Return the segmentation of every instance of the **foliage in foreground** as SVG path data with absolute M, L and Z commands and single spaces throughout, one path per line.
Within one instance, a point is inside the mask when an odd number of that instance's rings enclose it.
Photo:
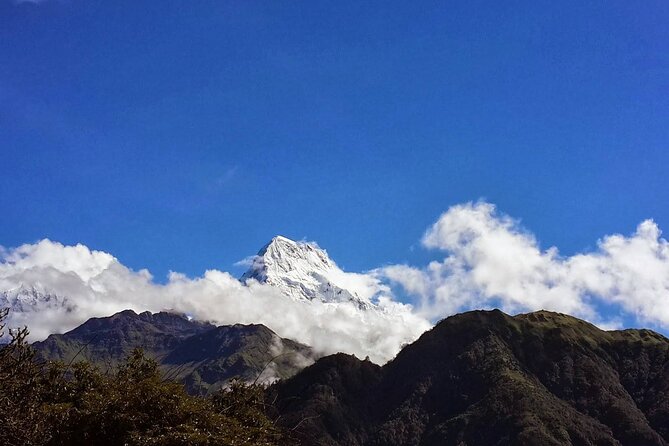
M 37 364 L 33 350 L 26 342 L 28 330 L 9 330 L 10 342 L 0 348 L 0 444 L 11 446 L 92 444 L 99 445 L 236 445 L 245 446 L 288 444 L 290 440 L 265 416 L 263 386 L 235 382 L 228 388 L 207 399 L 188 395 L 181 384 L 163 379 L 155 361 L 146 358 L 140 350 L 134 351 L 114 373 L 104 373 L 89 363 L 81 362 L 71 365 L 59 363 Z M 0 310 L 0 334 L 3 330 L 8 310 Z

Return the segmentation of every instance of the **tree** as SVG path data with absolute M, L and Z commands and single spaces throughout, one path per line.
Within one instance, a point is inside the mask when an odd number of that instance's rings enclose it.
M 35 361 L 35 355 L 33 350 L 27 342 L 28 331 L 26 327 L 5 331 L 7 317 L 9 313 L 9 309 L 0 309 L 0 341 L 4 341 L 5 336 L 9 335 L 10 339 L 8 343 L 0 346 L 0 443 L 8 446 L 19 445 L 43 445 L 49 436 L 41 411 L 40 398 L 41 371 L 39 366 Z

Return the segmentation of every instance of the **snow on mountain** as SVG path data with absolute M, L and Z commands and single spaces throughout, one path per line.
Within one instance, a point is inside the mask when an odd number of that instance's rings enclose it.
M 10 308 L 9 320 L 11 321 L 10 327 L 15 327 L 25 325 L 25 321 L 32 315 L 54 311 L 72 314 L 77 306 L 66 297 L 49 292 L 42 288 L 35 286 L 27 286 L 22 284 L 18 287 L 7 290 L 0 291 L 0 308 Z M 2 336 L 0 339 L 0 345 L 10 341 L 10 336 Z
M 283 294 L 297 301 L 308 301 L 319 300 L 326 303 L 353 302 L 359 309 L 368 309 L 374 306 L 371 299 L 385 289 L 378 281 L 369 275 L 344 272 L 331 260 L 325 251 L 313 243 L 294 241 L 282 236 L 276 236 L 253 257 L 250 268 L 244 273 L 240 280 L 245 283 L 252 279 L 278 288 Z
M 0 308 L 10 308 L 12 312 L 21 312 L 36 311 L 47 308 L 53 308 L 62 307 L 67 311 L 71 311 L 76 307 L 69 303 L 67 298 L 47 291 L 34 286 L 26 286 L 22 284 L 18 287 L 10 290 L 0 291 Z
M 166 283 L 157 283 L 147 270 L 134 271 L 121 263 L 108 253 L 93 251 L 82 245 L 68 246 L 46 240 L 34 244 L 3 250 L 0 246 L 0 307 L 12 307 L 5 328 L 28 326 L 33 341 L 45 339 L 49 334 L 68 332 L 93 317 L 105 317 L 126 309 L 156 312 L 171 308 L 200 320 L 214 321 L 217 325 L 250 324 L 264 324 L 280 336 L 301 342 L 324 354 L 347 352 L 382 363 L 393 357 L 403 344 L 413 341 L 432 324 L 414 312 L 410 305 L 395 300 L 389 289 L 372 273 L 350 273 L 342 271 L 315 243 L 296 242 L 277 236 L 253 258 L 252 265 L 241 281 L 228 273 L 216 269 L 208 270 L 200 277 L 190 278 L 182 274 L 171 273 Z

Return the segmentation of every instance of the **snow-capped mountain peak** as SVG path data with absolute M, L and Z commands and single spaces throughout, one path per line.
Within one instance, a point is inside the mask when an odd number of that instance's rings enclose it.
M 345 273 L 331 260 L 326 252 L 314 243 L 295 241 L 282 236 L 276 236 L 268 244 L 263 247 L 253 259 L 250 267 L 241 278 L 242 283 L 251 279 L 277 287 L 284 294 L 296 300 L 320 300 L 324 302 L 352 302 L 364 309 L 371 305 L 370 297 L 375 293 L 374 285 L 367 276 L 351 273 Z
M 39 309 L 59 307 L 65 307 L 69 312 L 72 308 L 67 298 L 48 291 L 42 287 L 34 285 L 28 286 L 22 284 L 18 287 L 0 292 L 0 308 L 8 307 L 13 312 L 18 312 L 35 311 Z

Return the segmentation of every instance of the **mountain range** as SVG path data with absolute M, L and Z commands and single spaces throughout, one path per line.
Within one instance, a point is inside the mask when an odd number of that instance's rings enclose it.
M 141 347 L 150 356 L 157 360 L 166 373 L 184 383 L 190 393 L 205 394 L 214 391 L 234 377 L 249 381 L 269 381 L 290 376 L 316 358 L 318 354 L 309 347 L 293 340 L 281 338 L 269 328 L 261 324 L 215 326 L 210 323 L 191 320 L 185 315 L 170 311 L 137 313 L 128 309 L 108 317 L 92 318 L 76 328 L 63 334 L 52 334 L 46 339 L 33 344 L 43 359 L 65 361 L 87 360 L 105 367 L 113 367 L 125 358 L 134 348 Z M 239 279 L 244 286 L 256 282 L 276 288 L 284 298 L 307 305 L 314 301 L 331 306 L 346 305 L 349 311 L 384 313 L 372 300 L 377 289 L 356 274 L 343 272 L 316 243 L 299 242 L 277 235 L 251 258 L 248 270 Z M 76 313 L 78 307 L 72 300 L 46 289 L 40 283 L 20 286 L 0 293 L 0 306 L 10 308 L 12 313 L 25 313 L 52 310 Z
M 106 318 L 93 318 L 73 331 L 33 344 L 43 358 L 69 361 L 75 358 L 88 359 L 103 367 L 113 367 L 135 347 L 141 347 L 161 364 L 165 376 L 182 381 L 191 394 L 208 394 L 223 386 L 232 378 L 273 383 L 267 390 L 267 400 L 273 408 L 271 416 L 296 435 L 301 445 L 355 446 L 502 445 L 669 445 L 669 339 L 650 330 L 604 331 L 589 323 L 567 315 L 545 311 L 511 316 L 495 310 L 467 312 L 444 319 L 383 366 L 341 352 L 314 360 L 316 356 L 307 346 L 279 337 L 263 325 L 216 326 L 172 313 L 140 313 L 125 311 Z
M 215 325 L 174 311 L 136 313 L 128 309 L 107 317 L 92 318 L 73 330 L 33 344 L 42 359 L 66 361 L 88 360 L 102 367 L 113 368 L 138 346 L 158 362 L 165 376 L 182 382 L 191 394 L 207 395 L 226 385 L 231 378 L 268 383 L 267 400 L 277 422 L 296 435 L 302 445 L 354 446 L 503 445 L 669 445 L 669 339 L 650 330 L 604 331 L 585 321 L 563 314 L 544 311 L 510 316 L 498 310 L 468 312 L 446 318 L 400 351 L 395 358 L 383 365 L 342 353 L 326 356 L 294 340 L 283 338 L 262 324 Z M 362 314 L 384 314 L 374 301 L 380 286 L 339 269 L 316 244 L 294 241 L 277 236 L 249 260 L 249 269 L 239 280 L 245 287 L 257 282 L 279 289 L 280 297 L 306 305 L 316 302 L 333 306 L 343 305 Z M 75 312 L 77 307 L 67 297 L 36 286 L 25 285 L 0 293 L 0 304 L 19 312 L 37 311 L 43 306 Z
M 193 321 L 183 315 L 165 312 L 155 313 L 146 312 L 138 314 L 130 309 L 108 317 L 91 319 L 70 332 L 51 335 L 44 341 L 32 343 L 43 360 L 58 360 L 68 363 L 85 360 L 104 368 L 113 368 L 121 362 L 136 348 L 142 348 L 146 355 L 158 361 L 164 374 L 172 379 L 183 382 L 191 394 L 207 394 L 222 388 L 232 377 L 247 381 L 271 382 L 276 379 L 289 377 L 313 361 L 314 355 L 310 347 L 288 339 L 283 339 L 262 324 L 217 326 L 204 322 Z
M 365 274 L 344 272 L 333 262 L 325 251 L 312 242 L 294 241 L 282 236 L 276 236 L 255 255 L 248 259 L 249 269 L 238 279 L 244 286 L 255 282 L 275 288 L 283 298 L 302 303 L 317 302 L 332 306 L 351 304 L 361 312 L 374 311 L 381 316 L 385 312 L 374 303 L 374 298 L 385 289 Z M 51 312 L 76 313 L 79 309 L 79 300 L 70 298 L 66 293 L 55 291 L 42 284 L 36 275 L 31 275 L 31 283 L 16 282 L 14 287 L 0 290 L 0 308 L 11 308 L 10 317 L 47 311 Z M 97 284 L 92 286 L 84 293 L 89 307 L 96 299 L 104 301 L 104 297 L 96 297 L 95 292 L 107 286 Z M 84 289 L 94 277 L 80 277 Z M 69 275 L 76 276 L 77 272 L 67 271 Z M 12 276 L 6 282 L 11 283 Z M 17 318 L 22 321 L 27 318 Z

